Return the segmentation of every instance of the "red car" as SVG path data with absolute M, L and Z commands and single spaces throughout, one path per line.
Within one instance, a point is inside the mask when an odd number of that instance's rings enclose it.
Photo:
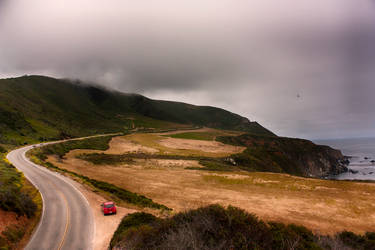
M 103 202 L 105 203 L 101 204 L 102 210 L 104 215 L 112 214 L 116 214 L 117 210 L 116 209 L 115 203 L 113 202 Z

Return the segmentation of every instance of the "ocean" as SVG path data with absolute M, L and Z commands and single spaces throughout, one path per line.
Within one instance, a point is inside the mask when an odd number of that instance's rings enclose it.
M 341 150 L 345 156 L 351 156 L 350 163 L 351 164 L 347 167 L 353 171 L 350 171 L 333 177 L 336 179 L 345 180 L 375 180 L 375 138 L 358 138 L 354 139 L 347 139 L 325 140 L 318 140 L 313 142 L 323 145 L 327 145 L 337 149 Z

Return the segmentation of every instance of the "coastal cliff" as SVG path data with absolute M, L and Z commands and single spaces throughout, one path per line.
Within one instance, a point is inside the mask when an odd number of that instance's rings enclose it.
M 281 137 L 275 137 L 259 136 L 247 134 L 238 136 L 220 137 L 216 140 L 233 145 L 247 146 L 247 148 L 244 152 L 232 156 L 235 163 L 243 169 L 250 171 L 261 171 L 285 173 L 308 177 L 322 178 L 342 173 L 348 171 L 348 159 L 339 151 L 324 145 L 317 145 L 312 142 L 307 140 Z

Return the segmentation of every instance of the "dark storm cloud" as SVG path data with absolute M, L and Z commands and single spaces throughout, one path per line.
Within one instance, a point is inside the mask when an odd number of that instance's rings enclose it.
M 211 0 L 173 1 L 160 0 L 140 1 L 59 0 L 55 1 L 39 0 L 0 0 L 0 77 L 27 74 L 45 74 L 60 77 L 76 78 L 105 85 L 122 91 L 144 93 L 151 97 L 162 98 L 223 107 L 258 121 L 282 135 L 316 138 L 375 135 L 374 87 L 375 45 L 375 4 L 371 1 L 359 0 L 285 0 L 281 2 L 266 0 L 215 1 Z

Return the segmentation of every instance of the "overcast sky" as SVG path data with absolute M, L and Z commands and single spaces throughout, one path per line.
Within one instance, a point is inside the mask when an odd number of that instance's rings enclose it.
M 313 139 L 367 136 L 375 136 L 375 2 L 368 0 L 200 0 L 179 1 L 151 0 L 144 1 L 109 0 L 0 0 L 0 78 L 30 74 L 41 74 L 63 78 L 70 78 L 93 82 L 126 92 L 140 93 L 152 98 L 182 101 L 200 105 L 210 105 L 224 108 L 259 122 L 279 135 Z

